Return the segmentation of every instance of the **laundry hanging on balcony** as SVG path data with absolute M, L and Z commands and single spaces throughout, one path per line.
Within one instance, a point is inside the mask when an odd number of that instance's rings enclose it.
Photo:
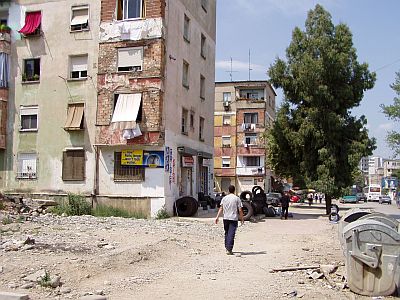
M 7 88 L 8 86 L 10 70 L 9 61 L 9 55 L 6 53 L 2 53 L 4 52 L 0 53 L 0 88 Z
M 113 129 L 135 129 L 137 124 L 136 123 L 139 112 L 141 101 L 141 96 L 140 92 L 135 94 L 120 94 L 118 97 L 114 112 L 111 121 Z
M 26 15 L 25 20 L 25 24 L 22 29 L 21 28 L 18 32 L 22 33 L 20 34 L 28 35 L 34 33 L 39 27 L 41 23 L 41 12 L 39 11 L 35 11 L 37 12 L 27 12 Z

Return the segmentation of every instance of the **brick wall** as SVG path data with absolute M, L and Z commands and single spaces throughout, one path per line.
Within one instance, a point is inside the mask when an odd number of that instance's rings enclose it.
M 146 18 L 165 17 L 165 0 L 144 0 L 145 16 Z M 102 0 L 101 5 L 101 22 L 111 22 L 117 16 L 115 16 L 117 0 Z
M 143 47 L 143 66 L 142 71 L 131 73 L 135 76 L 145 77 L 156 76 L 161 77 L 164 73 L 164 64 L 165 54 L 164 56 L 165 49 L 164 42 L 160 39 L 154 39 L 152 40 L 128 41 L 124 41 L 112 43 L 103 43 L 99 45 L 99 53 L 98 70 L 99 74 L 109 73 L 116 73 L 118 67 L 117 63 L 118 57 L 118 48 L 133 47 Z

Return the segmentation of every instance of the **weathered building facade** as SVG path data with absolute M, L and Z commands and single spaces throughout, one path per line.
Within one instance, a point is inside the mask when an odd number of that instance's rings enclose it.
M 5 192 L 19 192 L 61 194 L 69 192 L 80 193 L 92 198 L 94 202 L 115 205 L 153 215 L 163 206 L 172 214 L 175 199 L 188 195 L 196 198 L 199 191 L 209 195 L 212 191 L 213 169 L 213 109 L 216 19 L 216 0 L 198 1 L 184 0 L 164 1 L 160 0 L 44 1 L 21 0 L 8 7 L 8 23 L 11 28 L 11 74 L 15 74 L 15 81 L 11 81 L 8 89 L 14 95 L 3 97 L 0 86 L 0 100 L 8 103 L 8 126 L 6 148 L 2 154 L 2 185 Z
M 126 206 L 134 205 L 137 209 L 155 214 L 162 206 L 172 213 L 174 201 L 181 196 L 190 196 L 197 197 L 198 192 L 211 193 L 213 168 L 212 162 L 213 142 L 212 131 L 213 109 L 213 90 L 215 51 L 215 1 L 192 1 L 188 0 L 172 1 L 126 1 L 102 0 L 100 31 L 97 116 L 96 123 L 96 175 L 95 192 L 97 201 L 107 203 L 119 202 Z
M 265 163 L 266 151 L 263 136 L 265 132 L 275 119 L 275 93 L 271 85 L 266 81 L 238 81 L 234 82 L 216 82 L 215 87 L 215 103 L 214 140 L 215 150 L 214 154 L 215 184 L 217 191 L 227 191 L 230 184 L 236 185 L 238 191 L 251 190 L 254 185 L 262 186 L 267 191 L 271 191 L 271 171 L 267 168 Z
M 3 46 L 9 49 L 7 118 L 5 117 L 4 104 L 2 100 L 2 126 L 1 131 L 3 147 L 0 153 L 1 169 L 1 190 L 6 193 L 29 193 L 32 197 L 53 196 L 65 196 L 67 192 L 87 194 L 91 194 L 93 188 L 94 160 L 93 142 L 97 92 L 96 88 L 98 33 L 100 10 L 99 3 L 82 0 L 73 1 L 65 0 L 56 1 L 32 0 L 10 1 L 0 6 L 1 16 L 11 29 L 8 37 L 3 41 Z M 7 91 L 3 89 L 0 93 L 3 101 L 6 97 Z M 9 41 L 9 46 L 4 46 Z

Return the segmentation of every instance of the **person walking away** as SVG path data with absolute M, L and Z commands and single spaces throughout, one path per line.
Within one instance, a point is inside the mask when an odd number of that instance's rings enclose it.
M 285 191 L 283 196 L 280 198 L 281 208 L 282 208 L 281 219 L 285 218 L 285 220 L 287 219 L 288 215 L 288 211 L 290 200 L 289 192 Z
M 236 188 L 231 184 L 228 189 L 230 193 L 222 199 L 220 208 L 215 219 L 215 224 L 218 224 L 219 218 L 222 213 L 223 215 L 223 222 L 225 234 L 225 244 L 226 252 L 229 256 L 233 254 L 232 250 L 233 250 L 235 235 L 238 225 L 238 217 L 243 225 L 244 224 L 242 205 L 240 198 L 234 194 Z

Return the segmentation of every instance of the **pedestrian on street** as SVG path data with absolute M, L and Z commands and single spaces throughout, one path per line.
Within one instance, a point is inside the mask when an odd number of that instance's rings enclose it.
M 240 219 L 242 226 L 244 222 L 243 216 L 242 203 L 239 197 L 235 195 L 235 187 L 231 184 L 228 189 L 230 193 L 222 199 L 220 208 L 215 219 L 215 224 L 218 224 L 219 218 L 223 212 L 223 222 L 225 234 L 225 244 L 226 252 L 229 256 L 233 254 L 232 250 L 233 250 L 235 234 L 238 226 L 238 218 Z
M 280 198 L 281 208 L 282 208 L 281 219 L 285 218 L 285 220 L 287 219 L 288 215 L 288 211 L 290 200 L 289 192 L 285 191 L 283 196 Z

